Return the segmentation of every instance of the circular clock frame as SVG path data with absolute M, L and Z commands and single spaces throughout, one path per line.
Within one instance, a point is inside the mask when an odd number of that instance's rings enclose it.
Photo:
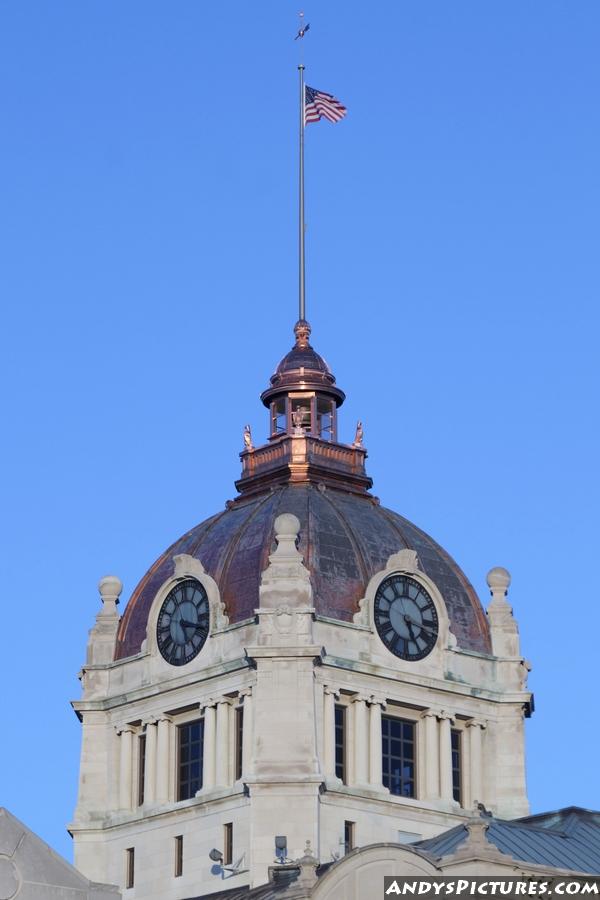
M 174 666 L 182 666 L 192 661 L 202 649 L 208 636 L 210 624 L 210 613 L 208 595 L 203 585 L 195 578 L 186 578 L 173 585 L 160 607 L 156 625 L 156 636 L 158 649 L 167 663 Z
M 397 572 L 386 577 L 377 588 L 373 605 L 374 622 L 381 641 L 392 654 L 406 661 L 418 661 L 429 655 L 436 645 L 439 635 L 439 619 L 437 610 L 431 594 L 422 582 L 408 574 Z

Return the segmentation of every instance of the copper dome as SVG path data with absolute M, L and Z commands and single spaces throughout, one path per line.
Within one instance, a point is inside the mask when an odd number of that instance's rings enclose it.
M 115 658 L 121 659 L 138 653 L 145 638 L 149 613 L 158 589 L 174 573 L 174 557 L 182 553 L 197 558 L 217 584 L 231 624 L 253 617 L 259 602 L 259 584 L 274 548 L 274 519 L 281 513 L 294 513 L 300 521 L 299 549 L 310 572 L 316 614 L 351 622 L 372 576 L 383 569 L 390 556 L 403 549 L 415 550 L 424 571 L 438 587 L 445 602 L 453 632 L 460 647 L 485 653 L 492 652 L 487 618 L 472 586 L 452 558 L 427 534 L 401 516 L 379 505 L 379 501 L 368 493 L 372 482 L 365 470 L 366 451 L 362 444 L 362 427 L 359 422 L 353 445 L 336 442 L 335 411 L 345 398 L 327 364 L 309 345 L 310 325 L 302 318 L 295 325 L 295 345 L 277 366 L 269 387 L 260 397 L 270 409 L 284 401 L 287 407 L 283 430 L 272 431 L 269 443 L 254 448 L 249 432 L 245 451 L 241 452 L 242 476 L 236 483 L 240 495 L 221 512 L 198 525 L 173 544 L 154 564 L 134 591 L 120 623 Z M 309 397 L 311 413 L 305 425 L 293 421 L 290 398 Z M 317 397 L 328 398 L 332 424 L 326 438 L 317 406 Z
M 310 389 L 325 390 L 335 398 L 337 406 L 341 406 L 345 398 L 345 393 L 335 386 L 336 379 L 324 358 L 316 352 L 309 342 L 311 327 L 307 321 L 299 319 L 294 328 L 295 343 L 291 350 L 282 358 L 270 380 L 270 387 L 260 396 L 263 403 L 267 406 L 272 398 L 291 389 L 305 390 Z
M 217 583 L 231 623 L 252 617 L 258 605 L 260 577 L 275 547 L 273 526 L 276 516 L 283 512 L 293 512 L 301 522 L 299 549 L 310 572 L 316 613 L 343 621 L 351 621 L 371 577 L 383 568 L 390 555 L 404 548 L 415 549 L 424 571 L 437 585 L 445 601 L 453 632 L 460 648 L 487 653 L 491 650 L 487 619 L 475 591 L 457 564 L 431 537 L 398 514 L 383 507 L 369 494 L 354 493 L 311 483 L 295 484 L 289 483 L 253 496 L 242 496 L 223 511 L 195 527 L 173 544 L 149 570 L 133 593 L 121 621 L 115 658 L 120 659 L 138 653 L 145 636 L 149 612 L 157 590 L 174 572 L 174 555 L 188 554 L 198 559 Z

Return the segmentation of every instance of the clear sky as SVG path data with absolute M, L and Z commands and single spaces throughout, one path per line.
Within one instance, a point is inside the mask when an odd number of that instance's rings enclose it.
M 266 435 L 267 417 L 257 398 L 278 360 L 291 345 L 297 294 L 297 3 L 284 0 L 258 3 L 137 0 L 5 0 L 0 6 L 0 287 L 2 302 L 1 682 L 0 801 L 65 855 L 72 853 L 65 829 L 75 805 L 80 733 L 68 700 L 79 697 L 77 675 L 98 607 L 97 580 L 108 572 L 123 578 L 125 601 L 149 565 L 178 536 L 233 497 L 244 423 L 251 422 L 256 442 Z M 486 571 L 502 564 L 514 574 L 511 595 L 536 696 L 536 713 L 527 726 L 529 793 L 534 812 L 574 804 L 600 809 L 598 690 L 600 611 L 598 580 L 598 341 L 600 178 L 600 4 L 595 0 L 392 0 L 370 3 L 320 1 L 305 8 L 311 27 L 304 46 L 308 85 L 335 93 L 350 109 L 342 124 L 312 124 L 306 132 L 308 311 L 316 349 L 325 354 L 348 398 L 341 412 L 341 439 L 351 441 L 357 418 L 363 419 L 375 494 L 435 537 L 455 556 L 487 603 Z

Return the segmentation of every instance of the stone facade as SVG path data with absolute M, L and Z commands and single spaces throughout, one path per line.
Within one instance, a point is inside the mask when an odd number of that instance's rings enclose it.
M 345 823 L 352 823 L 355 845 L 387 844 L 429 838 L 463 821 L 478 802 L 504 819 L 527 814 L 523 720 L 532 700 L 526 688 L 527 664 L 520 655 L 517 629 L 505 596 L 510 578 L 505 570 L 493 569 L 488 578 L 493 596 L 489 611 L 493 656 L 458 648 L 451 631 L 444 601 L 433 580 L 425 575 L 415 552 L 400 551 L 370 580 L 354 622 L 333 621 L 315 614 L 310 575 L 296 546 L 299 521 L 289 513 L 276 519 L 276 547 L 263 574 L 256 617 L 230 626 L 223 610 L 217 585 L 194 557 L 177 556 L 171 577 L 157 591 L 141 653 L 129 658 L 113 660 L 119 619 L 116 608 L 121 583 L 109 577 L 99 582 L 103 605 L 89 639 L 87 661 L 82 672 L 83 698 L 73 704 L 83 726 L 78 804 L 72 825 L 76 866 L 91 880 L 119 883 L 125 897 L 171 900 L 267 882 L 277 835 L 286 836 L 286 857 L 300 859 L 308 840 L 322 864 L 344 856 Z M 382 643 L 373 624 L 373 599 L 380 582 L 391 572 L 404 572 L 423 584 L 436 605 L 440 633 L 434 650 L 422 660 L 407 662 L 394 655 Z M 185 667 L 173 668 L 157 651 L 156 622 L 160 606 L 175 582 L 191 576 L 203 584 L 210 602 L 211 633 L 201 653 Z M 413 798 L 391 794 L 382 781 L 382 713 L 415 723 L 417 783 Z M 177 725 L 200 718 L 204 721 L 203 784 L 196 797 L 177 801 Z M 335 775 L 335 708 L 344 708 L 346 724 L 345 782 Z M 460 733 L 461 802 L 453 798 L 451 731 Z M 213 848 L 223 851 L 224 825 L 233 825 L 233 864 L 226 868 L 208 857 Z M 127 850 L 135 849 L 135 876 L 132 888 L 125 887 Z M 176 838 L 183 838 L 183 872 L 175 876 Z M 144 765 L 144 802 L 137 794 Z M 140 737 L 144 736 L 144 757 L 140 755 Z M 243 732 L 237 727 L 243 709 Z

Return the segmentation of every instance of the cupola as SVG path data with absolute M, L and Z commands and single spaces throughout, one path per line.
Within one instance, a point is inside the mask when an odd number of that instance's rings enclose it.
M 261 394 L 261 400 L 270 411 L 270 440 L 275 440 L 285 435 L 304 433 L 334 443 L 337 439 L 337 407 L 342 405 L 346 395 L 335 385 L 336 379 L 325 361 L 310 345 L 311 325 L 302 318 L 294 326 L 295 344 L 280 362 L 270 380 L 271 386 Z

